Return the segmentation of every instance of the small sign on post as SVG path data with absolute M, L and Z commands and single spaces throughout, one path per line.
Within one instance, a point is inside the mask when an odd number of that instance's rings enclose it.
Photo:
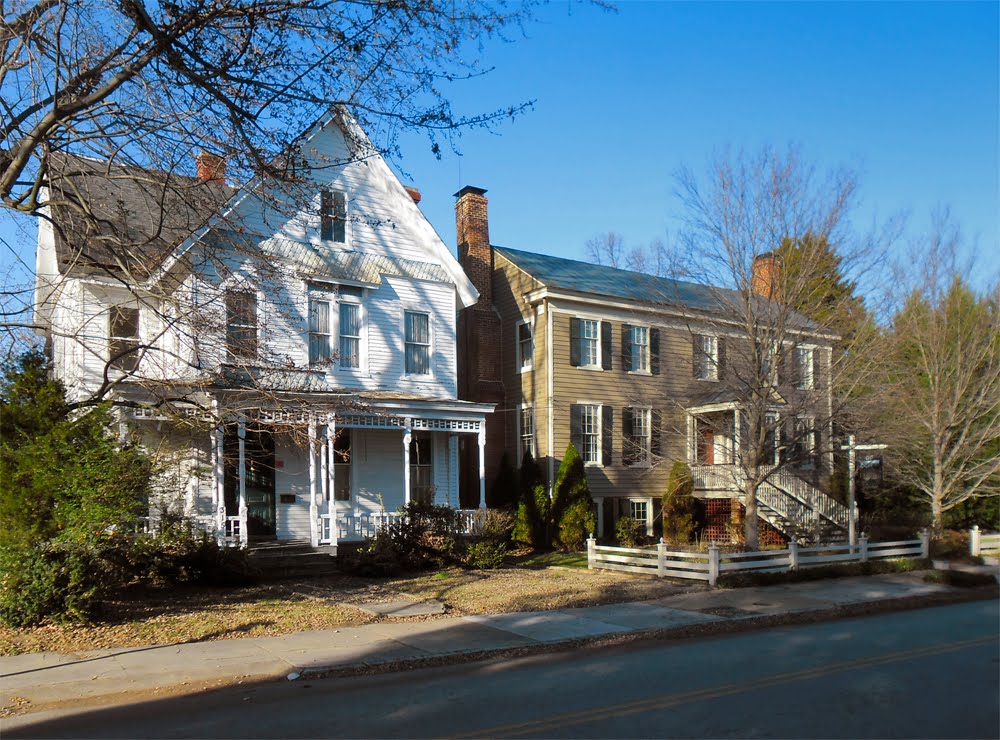
M 587 542 L 588 569 L 594 569 L 595 565 L 596 545 L 596 540 L 592 532 Z
M 657 573 L 659 577 L 664 577 L 666 574 L 666 545 L 665 541 L 661 536 L 661 538 L 657 545 Z
M 798 550 L 799 544 L 793 536 L 788 543 L 789 569 L 792 570 L 797 570 L 799 566 L 799 555 Z
M 930 556 L 929 550 L 930 540 L 930 532 L 927 528 L 920 530 L 921 550 L 921 558 L 926 559 Z

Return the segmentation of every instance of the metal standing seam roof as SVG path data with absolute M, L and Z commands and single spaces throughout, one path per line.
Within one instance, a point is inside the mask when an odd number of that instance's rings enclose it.
M 439 264 L 383 255 L 319 246 L 279 236 L 261 239 L 255 235 L 228 230 L 216 229 L 206 238 L 219 244 L 228 243 L 273 256 L 301 272 L 314 277 L 350 281 L 374 285 L 380 284 L 384 275 L 449 283 L 451 279 L 444 267 Z
M 736 291 L 575 260 L 502 247 L 493 247 L 496 251 L 547 287 L 645 303 L 684 307 L 691 310 L 715 313 L 733 313 L 743 301 L 742 295 Z M 795 325 L 800 329 L 823 330 L 820 326 L 806 317 L 796 313 Z

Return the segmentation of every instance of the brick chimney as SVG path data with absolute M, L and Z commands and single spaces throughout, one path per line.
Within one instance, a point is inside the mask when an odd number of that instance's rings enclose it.
M 224 159 L 217 155 L 202 151 L 196 156 L 196 170 L 198 179 L 204 183 L 212 183 L 221 185 L 225 185 L 226 171 L 226 164 Z
M 478 187 L 466 186 L 454 195 L 458 198 L 455 205 L 457 239 L 459 260 L 471 280 L 480 294 L 480 302 L 492 303 L 492 280 L 493 258 L 489 237 L 488 216 L 488 201 L 485 196 L 486 190 Z
M 769 300 L 780 300 L 779 282 L 780 278 L 780 258 L 775 252 L 767 252 L 754 257 L 752 268 L 751 292 Z
M 489 238 L 486 189 L 467 186 L 455 194 L 456 225 L 459 261 L 480 296 L 477 304 L 458 311 L 458 390 L 460 399 L 496 404 L 499 409 L 487 418 L 485 467 L 488 492 L 487 499 L 491 499 L 492 483 L 497 473 L 503 453 L 506 431 L 506 420 L 503 412 L 505 395 L 501 371 L 501 349 L 504 345 L 503 326 L 500 315 L 493 303 L 493 252 Z M 460 501 L 475 505 L 478 499 L 478 450 L 474 444 L 460 440 L 461 470 L 465 471 L 460 477 Z
M 410 186 L 404 186 L 404 189 L 411 198 L 415 204 L 419 204 L 421 200 L 421 195 L 420 191 L 416 187 Z

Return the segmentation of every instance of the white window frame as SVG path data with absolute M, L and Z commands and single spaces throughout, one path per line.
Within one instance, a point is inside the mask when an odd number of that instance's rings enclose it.
M 773 422 L 773 447 L 768 465 L 778 465 L 780 462 L 780 451 L 782 443 L 782 436 L 781 431 L 782 417 L 778 412 L 765 412 L 765 426 Z
M 648 498 L 636 498 L 628 497 L 629 517 L 636 521 L 641 521 L 645 526 L 645 532 L 647 536 L 652 535 L 652 500 Z M 641 518 L 634 516 L 636 505 L 641 505 L 645 511 L 645 517 Z
M 595 369 L 603 369 L 602 362 L 601 331 L 601 319 L 582 317 L 577 317 L 580 323 L 580 363 L 579 367 Z M 594 336 L 587 336 L 585 332 L 585 327 L 589 325 L 594 325 L 596 333 Z M 594 350 L 593 362 L 588 362 L 589 358 L 586 349 L 592 343 Z
M 631 363 L 632 369 L 628 372 L 636 374 L 651 374 L 650 326 L 644 325 L 631 325 L 629 330 L 630 332 Z M 644 352 L 640 352 L 639 358 L 642 362 L 636 363 L 636 346 L 644 348 Z M 641 332 L 645 340 L 642 344 L 636 342 L 636 335 Z
M 125 373 L 134 373 L 137 369 L 141 358 L 139 350 L 142 334 L 142 312 L 139 305 L 114 304 L 109 307 L 107 317 L 107 339 L 108 361 L 112 369 Z M 131 336 L 117 335 L 112 332 L 114 324 L 113 316 L 116 312 L 120 313 L 123 311 L 135 311 L 135 334 Z M 113 357 L 120 353 L 126 343 L 132 346 L 132 349 L 116 358 Z M 122 347 L 114 348 L 115 343 L 121 343 Z
M 650 467 L 652 459 L 652 408 L 648 406 L 630 406 L 631 418 L 631 428 L 628 432 L 629 436 L 629 444 L 634 445 L 631 453 L 634 457 L 631 465 L 637 467 Z M 636 421 L 641 417 L 645 430 L 642 436 L 636 434 Z M 640 438 L 645 440 L 645 444 L 637 446 L 637 442 Z
M 344 188 L 331 185 L 325 185 L 320 187 L 319 202 L 319 241 L 323 244 L 338 244 L 346 245 L 350 243 L 350 200 L 348 191 Z M 342 219 L 344 226 L 344 237 L 342 241 L 338 241 L 334 237 L 336 230 L 337 217 L 336 212 L 336 197 L 338 193 L 344 195 L 344 210 Z M 324 221 L 327 215 L 324 209 L 323 199 L 326 193 L 330 194 L 332 211 L 330 215 L 331 221 L 331 238 L 324 238 Z
M 603 430 L 602 426 L 603 414 L 603 404 L 589 401 L 580 401 L 576 404 L 582 408 L 580 419 L 581 423 L 580 434 L 582 449 L 579 451 L 586 467 L 601 467 L 603 450 L 602 449 Z M 593 410 L 593 426 L 596 431 L 589 434 L 586 432 L 588 409 Z M 587 453 L 588 449 L 588 438 L 593 438 L 593 459 L 588 459 Z
M 517 372 L 521 373 L 533 370 L 534 344 L 534 319 L 518 320 L 515 325 L 515 352 L 517 367 Z M 528 340 L 531 350 L 530 355 L 526 358 L 522 351 L 522 345 L 523 341 L 520 335 L 521 327 L 528 326 L 529 337 Z
M 247 361 L 254 363 L 258 362 L 261 355 L 262 333 L 262 303 L 260 296 L 256 290 L 235 283 L 225 287 L 223 291 L 223 309 L 225 317 L 225 331 L 224 342 L 226 361 L 230 363 L 236 362 Z M 253 298 L 254 304 L 254 324 L 242 324 L 230 322 L 229 300 L 231 296 L 249 296 Z M 252 357 L 242 354 L 236 354 L 232 352 L 229 334 L 230 327 L 250 328 L 252 326 L 254 333 L 254 340 L 255 350 Z
M 815 367 L 816 347 L 812 345 L 800 345 L 795 348 L 795 361 L 797 365 L 798 380 L 797 387 L 801 390 L 814 390 L 816 386 L 814 368 Z M 804 363 L 799 361 L 803 358 L 807 359 Z
M 715 382 L 719 380 L 719 336 L 712 334 L 696 334 L 700 339 L 699 356 L 694 358 L 694 362 L 703 364 L 698 366 L 705 371 L 698 373 L 696 380 Z M 706 342 L 710 344 L 710 351 L 706 351 Z
M 308 314 L 307 337 L 307 345 L 308 363 L 310 367 L 328 366 L 332 370 L 348 374 L 366 372 L 368 365 L 368 314 L 365 298 L 366 292 L 362 287 L 360 296 L 346 295 L 340 292 L 339 287 L 331 286 L 318 287 L 308 286 L 307 291 Z M 344 303 L 358 306 L 359 329 L 358 344 L 358 367 L 342 367 L 340 353 L 341 333 L 340 307 Z M 317 333 L 312 330 L 313 303 L 327 303 L 329 314 L 329 333 Z M 312 350 L 312 336 L 326 336 L 329 358 L 314 358 Z
M 516 463 L 518 467 L 524 458 L 525 452 L 529 451 L 527 447 L 526 440 L 530 440 L 530 451 L 533 458 L 537 459 L 536 432 L 534 409 L 534 405 L 525 403 L 520 406 L 518 413 L 517 425 L 518 439 L 518 448 L 519 454 Z M 530 430 L 529 434 L 525 434 L 525 416 L 527 415 L 530 426 Z
M 337 305 L 337 343 L 338 357 L 336 363 L 338 370 L 348 372 L 359 371 L 365 366 L 365 344 L 364 340 L 365 330 L 365 316 L 364 305 L 362 301 L 354 298 L 347 298 L 340 296 Z M 341 311 L 343 306 L 353 306 L 357 309 L 358 335 L 344 335 Z M 356 340 L 357 350 L 357 365 L 344 365 L 343 344 L 345 338 Z
M 308 341 L 308 365 L 315 366 L 326 364 L 333 364 L 333 338 L 337 319 L 334 316 L 335 300 L 328 294 L 310 291 L 308 298 L 308 325 L 307 329 Z M 314 308 L 320 304 L 325 304 L 327 311 L 327 332 L 313 331 L 313 322 Z M 314 337 L 325 337 L 327 355 L 323 357 L 313 357 Z
M 403 375 L 408 378 L 421 379 L 433 378 L 434 374 L 433 360 L 434 354 L 434 334 L 432 316 L 430 311 L 422 308 L 404 308 L 402 315 L 403 360 Z M 428 340 L 426 344 L 413 342 L 414 346 L 425 346 L 427 353 L 427 373 L 421 373 L 409 372 L 406 363 L 406 351 L 407 345 L 412 343 L 406 341 L 406 318 L 408 314 L 419 314 L 427 317 L 427 326 Z
M 804 459 L 797 462 L 800 468 L 807 469 L 814 469 L 818 456 L 818 439 L 819 431 L 816 418 L 813 414 L 798 415 L 795 420 L 795 433 L 799 440 Z
M 762 358 L 762 376 L 771 386 L 776 386 L 779 374 L 780 354 L 780 347 L 778 341 L 771 341 L 768 348 L 761 350 L 765 353 Z

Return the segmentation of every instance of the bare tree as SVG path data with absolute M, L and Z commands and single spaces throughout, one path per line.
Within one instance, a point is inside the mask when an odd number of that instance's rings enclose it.
M 703 176 L 684 168 L 677 175 L 678 194 L 686 210 L 686 228 L 680 238 L 687 276 L 713 287 L 714 305 L 688 313 L 696 364 L 712 366 L 705 371 L 725 389 L 714 392 L 715 401 L 729 403 L 736 413 L 701 418 L 710 433 L 730 439 L 734 483 L 745 505 L 744 536 L 748 547 L 758 546 L 758 504 L 784 471 L 798 473 L 809 467 L 812 486 L 824 486 L 831 469 L 835 420 L 858 398 L 865 374 L 859 366 L 872 360 L 864 346 L 874 332 L 859 330 L 845 337 L 842 318 L 858 308 L 853 290 L 836 289 L 838 275 L 831 274 L 831 257 L 839 276 L 865 273 L 878 263 L 883 252 L 871 238 L 853 235 L 847 217 L 856 200 L 857 185 L 853 173 L 842 168 L 824 172 L 802 160 L 797 151 L 765 148 L 757 152 L 726 153 L 714 159 Z
M 345 161 L 317 161 L 304 148 L 303 127 L 328 115 L 348 116 L 358 124 L 347 161 L 397 154 L 401 131 L 425 130 L 436 153 L 465 127 L 487 126 L 525 110 L 527 103 L 465 116 L 451 109 L 446 86 L 484 73 L 473 48 L 485 38 L 516 30 L 528 16 L 530 3 L 478 2 L 444 5 L 426 0 L 403 1 L 275 0 L 268 2 L 182 0 L 166 3 L 54 0 L 15 0 L 2 6 L 0 41 L 0 203 L 7 212 L 39 218 L 71 255 L 49 277 L 33 276 L 42 294 L 58 294 L 68 271 L 84 271 L 119 285 L 161 321 L 148 346 L 122 346 L 126 355 L 142 358 L 169 332 L 177 329 L 195 345 L 198 335 L 223 328 L 225 306 L 202 305 L 195 311 L 174 282 L 155 273 L 170 249 L 201 226 L 235 192 L 228 183 L 248 184 L 266 206 L 292 213 L 303 203 L 298 187 L 315 167 L 336 168 Z M 215 253 L 205 241 L 195 257 L 214 266 L 222 281 L 229 268 L 220 254 L 235 251 L 265 273 L 281 267 L 239 235 L 243 227 L 233 216 L 215 234 Z M 2 309 L 8 347 L 24 341 L 24 330 L 46 325 L 30 315 L 29 286 L 19 279 L 4 292 Z M 124 357 L 109 357 L 96 401 L 135 374 Z M 354 212 L 351 218 L 367 220 L 367 214 Z
M 618 269 L 624 269 L 659 276 L 671 275 L 674 262 L 663 239 L 654 239 L 649 245 L 626 247 L 623 235 L 617 232 L 606 232 L 585 242 L 586 257 L 595 264 L 608 266 Z
M 970 272 L 961 268 L 956 257 L 961 235 L 945 216 L 936 217 L 930 237 L 918 245 L 910 270 L 912 289 L 905 295 L 888 331 L 883 354 L 884 389 L 880 396 L 882 432 L 890 443 L 888 454 L 893 477 L 928 501 L 936 530 L 941 528 L 943 513 L 971 499 L 1000 496 L 1000 287 L 995 283 L 981 296 L 974 294 L 964 278 Z

